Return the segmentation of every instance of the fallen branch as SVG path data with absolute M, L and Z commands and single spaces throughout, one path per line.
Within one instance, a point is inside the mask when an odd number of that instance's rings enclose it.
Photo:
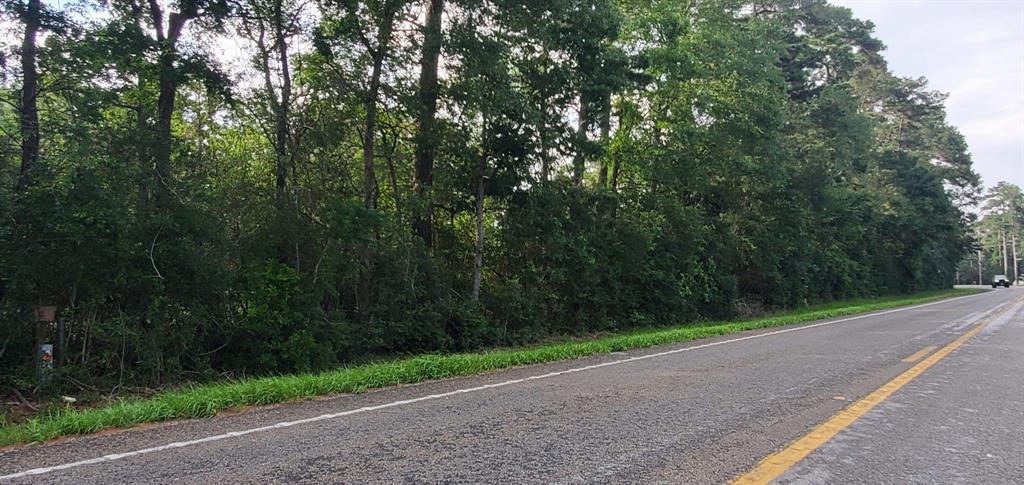
M 17 397 L 21 404 L 27 407 L 33 411 L 38 411 L 38 407 L 35 406 L 28 401 L 17 389 L 13 387 L 7 386 L 8 389 Z
M 70 382 L 76 386 L 81 390 L 86 391 L 86 390 L 91 391 L 95 391 L 96 389 L 95 387 L 85 384 L 69 376 L 64 376 L 64 380 L 65 379 Z

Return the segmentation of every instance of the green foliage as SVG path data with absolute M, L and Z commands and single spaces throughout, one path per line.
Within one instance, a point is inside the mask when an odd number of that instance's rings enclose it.
M 190 18 L 180 42 L 169 45 L 123 1 L 95 5 L 101 12 L 67 10 L 62 26 L 50 23 L 39 53 L 41 151 L 24 187 L 16 185 L 21 166 L 18 63 L 5 63 L 0 84 L 0 175 L 0 383 L 31 390 L 33 308 L 55 303 L 67 325 L 65 375 L 91 387 L 159 386 L 231 376 L 323 371 L 381 356 L 460 352 L 660 324 L 730 318 L 743 308 L 800 308 L 823 302 L 946 288 L 956 279 L 956 264 L 971 246 L 966 206 L 977 198 L 978 184 L 963 137 L 945 121 L 944 98 L 919 79 L 901 79 L 888 72 L 870 25 L 823 1 L 449 0 L 444 22 L 437 129 L 418 124 L 426 106 L 416 57 L 424 39 L 422 3 L 399 0 L 301 2 L 256 0 L 231 4 L 205 1 L 175 4 Z M 151 417 L 192 415 L 201 402 L 186 399 L 138 412 Z M 205 46 L 245 46 L 247 62 L 225 62 Z M 428 175 L 416 160 L 421 135 L 435 152 Z M 429 218 L 431 240 L 418 239 L 410 227 Z M 995 247 L 994 221 L 979 239 L 990 253 Z M 268 400 L 308 395 L 277 388 Z M 412 380 L 375 375 L 370 383 Z M 224 403 L 263 402 L 252 396 Z
M 983 201 L 981 219 L 974 223 L 973 246 L 974 251 L 962 260 L 957 270 L 958 283 L 991 284 L 994 275 L 1005 275 L 1010 281 L 1021 281 L 1024 267 L 1020 260 L 1024 254 L 1024 194 L 1018 186 L 1005 182 L 1001 182 L 989 190 Z

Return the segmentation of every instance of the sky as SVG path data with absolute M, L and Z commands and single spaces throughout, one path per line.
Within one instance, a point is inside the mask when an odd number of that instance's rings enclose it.
M 832 0 L 831 3 L 851 8 L 855 17 L 875 22 L 877 36 L 887 47 L 885 55 L 891 70 L 897 75 L 907 77 L 926 76 L 931 88 L 948 94 L 947 107 L 949 122 L 960 129 L 967 140 L 977 172 L 981 174 L 984 185 L 990 187 L 1003 180 L 1024 187 L 1024 0 Z

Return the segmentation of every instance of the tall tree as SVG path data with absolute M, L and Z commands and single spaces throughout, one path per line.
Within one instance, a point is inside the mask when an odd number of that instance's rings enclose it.
M 439 89 L 439 64 L 443 38 L 443 30 L 442 25 L 445 7 L 445 0 L 425 0 L 426 14 L 426 22 L 423 33 L 419 80 L 415 148 L 415 190 L 417 199 L 413 225 L 414 232 L 423 240 L 427 247 L 433 247 L 433 216 L 432 187 L 434 179 L 434 162 L 439 134 L 436 120 Z
M 295 123 L 297 116 L 297 95 L 293 80 L 294 74 L 295 39 L 303 34 L 303 21 L 308 13 L 306 4 L 300 1 L 284 0 L 249 0 L 235 7 L 239 33 L 255 47 L 253 63 L 262 80 L 262 90 L 249 102 L 250 109 L 272 147 L 274 155 L 273 168 L 276 207 L 279 223 L 283 225 L 292 224 L 299 209 L 289 190 L 289 171 L 294 173 L 302 134 L 307 130 L 302 122 Z M 277 237 L 277 248 L 278 258 L 282 263 L 298 266 L 294 234 L 288 231 L 281 231 Z
M 37 38 L 41 25 L 41 17 L 42 13 L 41 0 L 28 0 L 21 17 L 24 28 L 21 50 L 22 80 L 20 105 L 21 161 L 17 185 L 20 190 L 24 190 L 30 183 L 31 173 L 39 158 L 40 144 L 40 131 L 38 109 L 39 83 L 39 77 L 37 65 Z
M 582 186 L 587 164 L 593 160 L 601 147 L 591 140 L 595 124 L 602 125 L 606 110 L 610 110 L 609 100 L 612 94 L 612 84 L 617 74 L 616 64 L 617 58 L 614 42 L 619 36 L 618 30 L 621 21 L 614 1 L 605 0 L 581 0 L 562 14 L 567 16 L 565 22 L 569 26 L 564 33 L 566 48 L 573 57 L 576 70 L 576 87 L 578 94 L 576 145 L 573 161 L 572 178 L 575 185 Z
M 158 199 L 167 197 L 173 182 L 173 174 L 171 162 L 172 142 L 172 122 L 176 105 L 176 99 L 178 88 L 183 78 L 180 63 L 181 58 L 180 41 L 189 23 L 195 20 L 206 19 L 216 22 L 227 16 L 228 8 L 227 0 L 181 0 L 176 6 L 162 5 L 159 0 L 147 0 L 150 27 L 155 34 L 157 54 L 158 80 L 158 92 L 156 120 L 154 158 L 159 190 Z M 130 0 L 133 10 L 140 11 L 140 7 L 134 4 L 135 0 Z
M 411 0 L 377 0 L 362 2 L 349 0 L 337 2 L 324 2 L 324 8 L 328 15 L 322 20 L 318 33 L 318 42 L 325 54 L 339 62 L 365 67 L 366 74 L 359 68 L 352 75 L 360 79 L 350 84 L 358 87 L 363 112 L 363 119 L 361 139 L 363 183 L 362 193 L 364 206 L 372 209 L 377 207 L 379 194 L 376 165 L 382 79 L 385 74 L 385 63 L 390 61 L 396 43 L 395 28 L 403 19 Z
M 1024 236 L 1024 194 L 1019 187 L 1007 182 L 1000 182 L 989 190 L 985 197 L 982 205 L 983 217 L 979 223 L 986 247 L 996 247 L 1002 262 L 1002 273 L 1012 277 L 1013 282 L 1018 279 L 1019 263 L 1016 253 L 1016 242 Z
M 262 76 L 264 94 L 258 101 L 269 103 L 272 124 L 267 131 L 275 153 L 274 169 L 275 185 L 278 203 L 282 207 L 287 206 L 288 169 L 294 164 L 295 150 L 295 136 L 291 125 L 294 115 L 293 71 L 291 50 L 294 38 L 301 34 L 304 5 L 286 0 L 251 0 L 238 8 L 241 32 L 256 46 L 255 66 Z

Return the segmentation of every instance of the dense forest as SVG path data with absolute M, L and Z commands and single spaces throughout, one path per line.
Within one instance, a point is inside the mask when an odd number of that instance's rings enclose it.
M 1018 186 L 1005 182 L 999 182 L 987 192 L 980 205 L 981 217 L 972 227 L 975 238 L 973 250 L 957 269 L 957 282 L 965 284 L 991 284 L 993 277 L 997 275 L 1005 275 L 1009 281 L 1024 280 L 1020 272 L 1022 268 L 1021 261 L 1024 257 L 1024 194 Z
M 925 79 L 896 77 L 888 69 L 871 24 L 821 0 L 85 0 L 72 2 L 4 1 L 0 90 L 0 385 L 31 389 L 37 327 L 47 342 L 58 338 L 52 326 L 33 327 L 36 307 L 54 305 L 64 324 L 60 373 L 79 386 L 155 386 L 233 376 L 314 370 L 391 355 L 525 344 L 551 338 L 753 314 L 834 300 L 949 287 L 976 244 L 970 208 L 982 195 L 965 140 L 945 119 L 944 95 L 930 90 Z

